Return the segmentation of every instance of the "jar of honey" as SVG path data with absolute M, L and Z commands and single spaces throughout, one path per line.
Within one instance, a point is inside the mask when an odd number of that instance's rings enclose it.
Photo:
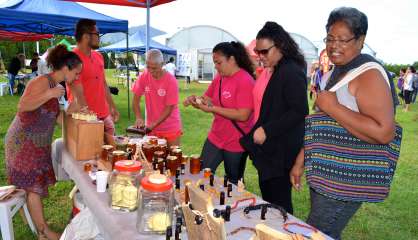
M 151 163 L 153 160 L 154 150 L 153 146 L 147 143 L 145 143 L 142 145 L 142 149 L 145 156 L 147 160 L 147 161 Z
M 182 155 L 182 159 L 181 163 L 185 165 L 187 165 L 190 158 L 188 155 Z
M 204 174 L 204 178 L 209 178 L 211 174 L 211 169 L 209 168 L 204 168 L 203 170 Z
M 109 155 L 114 151 L 114 147 L 111 145 L 103 145 L 102 148 L 101 159 L 104 161 L 108 161 L 109 159 Z
M 172 154 L 172 155 L 177 157 L 176 162 L 177 165 L 176 166 L 177 168 L 180 167 L 182 160 L 182 150 L 179 148 L 175 148 L 177 149 L 173 149 Z
M 153 155 L 154 159 L 159 159 L 160 158 L 165 159 L 164 156 L 164 152 L 162 151 L 155 151 Z
M 158 138 L 155 136 L 148 136 L 148 143 L 152 145 L 158 145 Z
M 201 167 L 200 156 L 198 155 L 191 155 L 190 160 L 190 174 L 199 174 L 201 169 Z
M 179 149 L 180 147 L 176 145 L 172 145 L 171 147 L 170 145 L 169 151 L 169 155 L 174 155 L 173 152 L 175 149 Z
M 118 161 L 123 160 L 127 160 L 127 156 L 126 152 L 120 150 L 116 150 L 112 152 L 112 168 L 113 168 L 115 163 Z
M 178 170 L 177 162 L 177 158 L 178 157 L 174 156 L 169 155 L 168 157 L 167 155 L 167 167 L 170 171 L 170 175 L 173 176 L 175 176 L 176 172 L 177 168 Z

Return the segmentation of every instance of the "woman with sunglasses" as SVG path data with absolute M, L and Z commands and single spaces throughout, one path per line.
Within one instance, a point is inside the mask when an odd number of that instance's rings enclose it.
M 260 189 L 264 200 L 284 207 L 289 213 L 293 213 L 291 198 L 291 184 L 289 178 L 289 173 L 295 158 L 303 143 L 304 129 L 304 119 L 308 112 L 306 66 L 304 58 L 298 46 L 288 33 L 281 26 L 274 22 L 267 22 L 257 35 L 254 52 L 258 54 L 263 64 L 266 68 L 257 80 L 253 91 L 255 119 L 255 125 L 241 142 L 252 156 L 253 162 L 258 172 Z
M 242 147 L 239 143 L 240 138 L 251 129 L 253 122 L 252 118 L 253 106 L 253 101 L 252 92 L 254 84 L 253 73 L 254 72 L 252 64 L 245 47 L 240 42 L 223 42 L 216 45 L 213 50 L 213 60 L 218 73 L 202 97 L 190 96 L 184 101 L 184 106 L 192 105 L 196 108 L 214 115 L 212 126 L 203 147 L 201 156 L 204 168 L 210 168 L 213 174 L 221 162 L 224 161 L 225 172 L 230 182 L 237 184 L 239 179 L 243 177 L 245 166 L 246 156 Z

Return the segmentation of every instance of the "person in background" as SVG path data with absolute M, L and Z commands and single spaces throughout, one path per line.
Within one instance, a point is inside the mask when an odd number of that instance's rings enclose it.
M 399 76 L 397 84 L 397 86 L 399 90 L 398 96 L 401 98 L 401 101 L 404 101 L 404 85 L 406 69 L 405 68 L 401 68 L 403 69 L 400 69 Z
M 38 68 L 39 54 L 36 52 L 34 52 L 32 58 L 30 62 L 30 67 L 32 71 L 32 73 L 33 73 L 37 74 Z
M 414 69 L 414 73 L 412 81 L 413 90 L 412 95 L 411 102 L 414 103 L 415 103 L 418 92 L 418 72 L 417 74 L 415 67 Z
M 409 110 L 409 106 L 412 100 L 412 96 L 414 91 L 413 83 L 415 76 L 416 71 L 414 67 L 413 66 L 409 66 L 405 74 L 404 82 L 403 86 L 404 92 L 404 97 L 405 103 L 404 112 L 408 112 Z
M 287 31 L 281 26 L 274 22 L 266 22 L 262 29 L 257 34 L 254 52 L 258 54 L 266 69 L 257 80 L 253 91 L 254 99 L 255 125 L 247 136 L 241 142 L 252 155 L 253 163 L 258 172 L 260 188 L 263 200 L 282 206 L 288 213 L 294 213 L 291 198 L 291 185 L 289 177 L 289 173 L 295 158 L 303 143 L 304 129 L 304 120 L 309 111 L 307 97 L 306 63 L 300 49 Z
M 169 61 L 164 67 L 164 69 L 175 77 L 176 75 L 175 76 L 176 67 L 174 63 L 174 58 L 172 57 L 170 57 Z
M 323 79 L 326 87 L 318 94 L 315 104 L 320 110 L 334 119 L 351 134 L 364 141 L 375 144 L 387 144 L 394 138 L 395 132 L 394 110 L 396 96 L 390 88 L 394 87 L 390 82 L 388 75 L 388 83 L 382 74 L 377 69 L 367 70 L 334 92 L 328 91 L 336 84 L 349 72 L 369 62 L 379 63 L 376 59 L 369 55 L 361 53 L 366 37 L 368 26 L 367 15 L 354 8 L 341 7 L 334 10 L 330 13 L 326 27 L 327 35 L 324 39 L 327 53 L 331 61 L 335 65 L 330 75 L 326 74 Z M 317 188 L 308 183 L 310 187 L 310 210 L 307 223 L 313 226 L 336 240 L 341 239 L 341 234 L 351 218 L 358 210 L 363 203 L 359 201 L 351 201 L 347 199 L 347 195 L 357 196 L 358 192 L 354 189 L 339 187 L 343 185 L 337 181 L 330 182 L 322 177 L 341 170 L 337 162 L 330 158 L 329 168 L 315 169 L 315 174 L 310 172 L 311 176 L 319 182 L 328 181 L 326 182 L 340 188 L 340 192 Z M 290 174 L 291 183 L 297 191 L 301 189 L 301 180 L 304 170 L 312 171 L 304 168 L 304 149 L 302 148 L 298 155 Z M 356 165 L 352 164 L 352 168 L 345 168 L 344 172 L 354 181 L 358 180 L 355 175 Z M 325 129 L 324 133 L 328 133 Z
M 5 153 L 6 167 L 9 183 L 27 191 L 27 203 L 30 214 L 40 235 L 52 240 L 59 240 L 59 234 L 51 230 L 48 226 L 44 216 L 42 199 L 48 195 L 48 187 L 56 182 L 51 159 L 51 146 L 55 123 L 60 121 L 61 117 L 59 107 L 58 100 L 64 93 L 64 88 L 58 83 L 64 81 L 70 84 L 79 77 L 82 67 L 81 60 L 75 53 L 67 51 L 65 45 L 59 45 L 53 49 L 48 57 L 48 63 L 52 68 L 51 74 L 39 76 L 29 82 L 17 106 L 18 111 L 7 132 L 5 139 Z
M 216 45 L 213 50 L 213 62 L 218 73 L 206 91 L 204 95 L 198 98 L 194 95 L 188 97 L 184 102 L 185 106 L 192 105 L 196 108 L 214 115 L 214 119 L 201 153 L 201 157 L 203 164 L 203 168 L 210 168 L 214 174 L 222 161 L 224 162 L 225 172 L 230 182 L 237 184 L 239 179 L 243 178 L 247 155 L 244 155 L 244 150 L 238 141 L 242 135 L 248 133 L 253 125 L 252 113 L 253 111 L 253 100 L 252 91 L 254 86 L 253 69 L 252 63 L 246 51 L 245 46 L 238 42 L 223 42 Z
M 112 143 L 115 132 L 114 122 L 117 122 L 119 118 L 119 113 L 110 93 L 105 77 L 103 56 L 94 50 L 99 48 L 100 34 L 95 21 L 88 19 L 80 19 L 76 25 L 75 32 L 75 38 L 77 42 L 77 46 L 73 51 L 79 56 L 83 63 L 83 69 L 78 79 L 71 84 L 67 84 L 67 89 L 68 99 L 70 103 L 75 102 L 80 109 L 84 110 L 88 109 L 94 112 L 100 120 L 104 121 L 105 141 L 108 143 Z
M 16 56 L 12 58 L 8 66 L 8 69 L 7 69 L 11 95 L 13 95 L 14 91 L 15 79 L 18 73 L 24 66 L 25 56 L 22 54 L 17 54 Z
M 151 49 L 146 54 L 146 69 L 138 78 L 134 84 L 132 90 L 134 94 L 132 105 L 136 118 L 135 126 L 138 128 L 144 126 L 151 131 L 149 134 L 162 138 L 166 138 L 168 145 L 180 145 L 180 140 L 182 132 L 180 113 L 178 106 L 179 98 L 179 92 L 178 83 L 174 76 L 163 69 L 164 60 L 161 51 L 156 49 Z M 145 95 L 146 117 L 146 122 L 142 116 L 140 106 L 140 100 L 143 95 Z

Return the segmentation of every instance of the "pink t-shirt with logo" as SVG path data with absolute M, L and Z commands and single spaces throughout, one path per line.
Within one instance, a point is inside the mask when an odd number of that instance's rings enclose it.
M 222 77 L 217 74 L 205 93 L 207 97 L 211 98 L 214 106 L 221 106 L 219 99 L 219 91 L 221 79 L 222 78 L 221 98 L 223 107 L 237 109 L 253 109 L 253 98 L 252 93 L 254 85 L 254 79 L 244 70 L 242 69 L 233 75 L 228 77 Z M 215 114 L 211 129 L 208 135 L 208 139 L 217 147 L 231 152 L 240 152 L 244 151 L 239 142 L 240 137 L 243 135 L 236 129 L 231 120 L 221 116 L 222 115 Z M 253 125 L 252 113 L 247 121 L 243 122 L 236 121 L 242 130 L 247 134 L 251 129 Z
M 157 121 L 166 106 L 175 105 L 173 110 L 167 119 L 154 129 L 156 131 L 168 132 L 181 130 L 181 124 L 180 113 L 178 108 L 179 92 L 177 80 L 170 74 L 166 72 L 160 79 L 156 80 L 152 76 L 146 69 L 138 78 L 132 88 L 133 93 L 139 96 L 145 95 L 146 115 L 146 124 L 149 125 L 154 122 Z
M 258 120 L 261 108 L 262 101 L 265 90 L 270 79 L 272 74 L 271 70 L 267 68 L 265 68 L 259 76 L 255 84 L 253 91 L 254 111 L 254 123 Z

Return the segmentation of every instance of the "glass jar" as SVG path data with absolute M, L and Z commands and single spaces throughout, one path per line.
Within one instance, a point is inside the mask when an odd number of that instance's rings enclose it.
M 116 147 L 117 150 L 126 151 L 126 150 L 129 140 L 127 137 L 121 136 L 117 136 L 113 139 L 115 139 Z
M 114 167 L 116 162 L 123 160 L 127 160 L 127 153 L 123 151 L 119 150 L 116 150 L 112 152 L 112 168 Z
M 109 155 L 114 151 L 114 147 L 111 145 L 103 145 L 102 148 L 101 159 L 104 161 L 108 161 L 109 159 Z
M 155 151 L 154 154 L 154 160 L 160 158 L 165 159 L 164 154 L 164 152 L 162 151 Z
M 154 145 L 158 145 L 158 137 L 154 136 L 147 136 L 148 142 L 149 144 Z
M 187 155 L 182 155 L 182 159 L 181 163 L 187 165 L 188 162 L 190 157 Z
M 170 156 L 172 155 L 166 157 L 168 158 L 166 159 L 167 163 L 167 167 L 170 171 L 170 176 L 175 176 L 176 172 L 176 171 L 178 168 L 177 161 L 177 157 L 175 156 Z
M 143 143 L 145 144 L 142 144 L 142 149 L 147 161 L 151 163 L 153 160 L 154 149 L 153 146 L 147 143 Z
M 190 174 L 199 174 L 201 169 L 201 167 L 200 156 L 198 155 L 191 155 L 190 160 Z
M 115 163 L 114 169 L 111 176 L 110 183 L 110 205 L 112 209 L 130 212 L 135 210 L 138 205 L 138 190 L 141 178 L 141 171 L 142 167 L 140 162 L 136 161 L 126 160 L 122 160 Z
M 179 148 L 175 148 L 177 149 L 173 149 L 172 154 L 172 155 L 177 157 L 177 168 L 180 167 L 182 160 L 182 150 Z
M 141 179 L 141 184 L 139 197 L 138 208 L 137 228 L 140 233 L 147 234 L 164 234 L 168 226 L 171 226 L 174 202 L 173 183 L 171 179 L 161 174 L 152 174 Z

